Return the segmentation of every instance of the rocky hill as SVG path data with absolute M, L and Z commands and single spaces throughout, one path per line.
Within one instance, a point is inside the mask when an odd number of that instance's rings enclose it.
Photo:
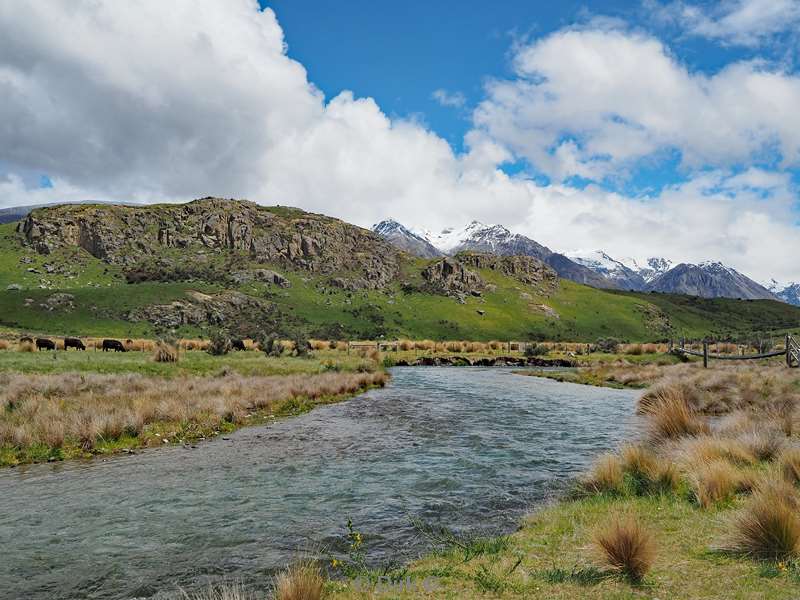
M 278 206 L 267 207 L 244 201 L 207 198 L 188 203 L 152 206 L 70 205 L 35 209 L 20 223 L 0 224 L 0 332 L 139 337 L 174 333 L 186 336 L 208 335 L 215 326 L 242 337 L 303 335 L 326 339 L 536 339 L 593 341 L 608 336 L 637 341 L 661 339 L 674 334 L 690 337 L 794 328 L 800 320 L 800 309 L 771 301 L 746 302 L 694 299 L 678 296 L 594 289 L 563 278 L 565 271 L 578 281 L 590 270 L 552 252 L 542 259 L 514 251 L 543 252 L 535 242 L 496 230 L 481 236 L 481 249 L 494 248 L 495 253 L 464 251 L 446 257 L 418 258 L 404 252 L 375 233 L 326 216 Z
M 205 198 L 184 204 L 136 206 L 96 206 L 66 205 L 33 211 L 16 227 L 28 245 L 44 256 L 64 247 L 78 247 L 104 262 L 121 267 L 130 282 L 199 278 L 218 280 L 231 276 L 259 278 L 259 266 L 272 265 L 331 277 L 330 284 L 347 289 L 381 289 L 396 278 L 399 267 L 398 251 L 378 235 L 335 219 L 290 208 L 264 207 L 248 201 Z

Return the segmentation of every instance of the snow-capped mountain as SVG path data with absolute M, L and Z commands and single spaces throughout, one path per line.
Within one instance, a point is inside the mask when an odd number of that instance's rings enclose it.
M 637 273 L 648 283 L 657 277 L 670 270 L 673 266 L 673 262 L 668 259 L 657 257 L 652 257 L 647 259 L 643 264 L 632 258 L 625 258 L 620 260 L 621 263 Z
M 431 244 L 428 240 L 407 228 L 398 222 L 392 219 L 388 219 L 376 224 L 371 228 L 374 232 L 383 237 L 393 245 L 408 253 L 425 258 L 433 258 L 444 255 L 441 251 Z
M 631 258 L 615 259 L 602 250 L 572 252 L 567 255 L 557 253 L 525 236 L 513 233 L 501 225 L 487 225 L 474 221 L 462 228 L 447 228 L 438 233 L 408 228 L 393 220 L 386 220 L 374 226 L 373 230 L 400 248 L 416 255 L 429 258 L 466 251 L 484 252 L 500 255 L 527 255 L 540 259 L 554 269 L 560 277 L 595 287 L 684 294 L 710 298 L 721 297 L 751 299 L 770 299 L 800 305 L 800 283 L 781 284 L 773 280 L 766 287 L 719 262 L 708 261 L 697 264 L 680 263 L 676 265 L 667 258 L 652 257 L 640 262 Z
M 735 270 L 719 262 L 707 261 L 697 264 L 691 264 L 681 263 L 652 280 L 647 286 L 647 290 L 663 292 L 685 294 L 709 298 L 720 297 L 750 299 L 777 299 L 775 295 L 763 286 Z
M 616 287 L 613 283 L 584 266 L 574 262 L 565 256 L 554 252 L 548 248 L 525 236 L 513 233 L 501 225 L 487 225 L 474 221 L 461 228 L 446 228 L 437 233 L 405 227 L 392 220 L 387 220 L 373 227 L 373 231 L 380 234 L 399 248 L 421 256 L 429 257 L 431 255 L 410 249 L 417 246 L 417 240 L 423 240 L 442 254 L 453 255 L 462 251 L 470 251 L 490 253 L 500 255 L 523 255 L 538 258 L 553 268 L 560 277 L 596 287 Z M 386 227 L 383 223 L 396 223 Z
M 647 283 L 645 279 L 640 273 L 641 270 L 633 259 L 628 259 L 628 264 L 614 259 L 600 249 L 592 251 L 579 251 L 566 254 L 571 260 L 588 268 L 612 282 L 619 288 L 638 291 L 645 289 Z
M 784 302 L 798 306 L 800 306 L 800 283 L 796 282 L 779 282 L 774 279 L 770 279 L 769 281 L 764 283 L 764 287 Z

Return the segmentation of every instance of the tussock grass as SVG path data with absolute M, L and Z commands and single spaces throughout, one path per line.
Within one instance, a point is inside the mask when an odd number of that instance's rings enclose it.
M 708 426 L 690 406 L 690 401 L 682 387 L 664 387 L 652 396 L 652 400 L 645 410 L 649 418 L 649 434 L 653 440 L 672 440 L 686 436 L 694 436 L 710 432 Z
M 800 548 L 800 499 L 795 488 L 791 484 L 775 479 L 768 479 L 758 487 L 742 509 L 737 513 L 732 522 L 733 534 L 722 547 L 726 550 L 758 559 L 777 560 L 797 558 Z
M 718 503 L 731 500 L 735 493 L 740 490 L 745 482 L 740 472 L 728 462 L 723 460 L 712 460 L 692 465 L 689 480 L 697 503 L 703 508 L 709 508 Z
M 618 573 L 634 583 L 640 583 L 652 566 L 656 555 L 656 549 L 653 536 L 636 517 L 629 515 L 612 519 L 609 523 L 597 529 L 594 534 L 594 543 L 603 565 Z
M 44 444 L 51 450 L 46 457 L 61 456 L 60 451 L 78 448 L 85 452 L 93 452 L 115 440 L 128 439 L 129 446 L 161 444 L 164 439 L 175 441 L 209 436 L 245 423 L 257 412 L 280 415 L 301 412 L 319 403 L 376 386 L 384 385 L 389 376 L 382 372 L 370 372 L 260 377 L 232 375 L 221 377 L 177 377 L 169 379 L 136 375 L 94 375 L 71 373 L 56 375 L 27 375 L 0 373 L 0 448 L 12 448 L 19 460 L 24 460 L 30 448 Z
M 210 587 L 198 593 L 189 594 L 185 592 L 181 592 L 180 599 L 183 600 L 256 600 L 255 594 L 247 591 L 241 584 L 235 583 L 223 583 L 218 585 Z
M 794 485 L 800 484 L 800 447 L 794 446 L 784 448 L 778 458 L 777 463 L 783 478 L 788 482 Z
M 288 567 L 276 576 L 275 583 L 275 600 L 319 600 L 322 596 L 324 588 L 324 579 L 319 566 L 315 562 L 305 561 Z
M 622 461 L 618 455 L 608 453 L 600 456 L 594 463 L 590 471 L 581 481 L 581 487 L 587 491 L 597 493 L 619 493 L 623 491 L 624 475 Z

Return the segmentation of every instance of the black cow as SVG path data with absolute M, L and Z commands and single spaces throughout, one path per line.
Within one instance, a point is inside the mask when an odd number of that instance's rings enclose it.
M 86 347 L 80 339 L 67 337 L 64 340 L 64 349 L 65 351 L 72 347 L 77 350 L 81 350 L 85 351 Z
M 36 346 L 38 350 L 56 350 L 56 344 L 52 340 L 44 338 L 36 338 Z
M 105 351 L 123 352 L 127 351 L 123 344 L 117 340 L 108 339 L 104 339 L 102 343 L 102 351 L 107 352 Z
M 233 350 L 240 351 L 245 351 L 246 347 L 243 340 L 239 339 L 232 339 L 231 342 L 231 346 Z

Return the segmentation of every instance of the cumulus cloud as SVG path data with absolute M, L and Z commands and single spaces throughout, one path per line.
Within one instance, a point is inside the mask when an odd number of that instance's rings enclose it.
M 449 92 L 443 89 L 437 89 L 432 93 L 432 98 L 444 107 L 461 108 L 466 104 L 466 98 L 462 92 Z
M 725 167 L 768 157 L 778 159 L 784 167 L 800 165 L 800 120 L 795 107 L 800 105 L 800 79 L 757 62 L 738 62 L 711 76 L 691 72 L 678 62 L 661 42 L 648 36 L 615 30 L 564 30 L 519 49 L 514 62 L 517 76 L 511 80 L 495 80 L 488 85 L 487 97 L 477 108 L 474 118 L 476 126 L 559 181 L 575 176 L 597 181 L 626 174 L 644 158 L 655 158 L 677 150 L 686 169 L 708 166 Z
M 718 40 L 725 43 L 751 47 L 762 44 L 777 34 L 795 31 L 800 23 L 800 0 L 727 0 L 722 2 L 715 2 L 708 6 L 682 2 L 673 2 L 662 5 L 655 2 L 646 3 L 660 19 L 679 26 L 688 34 Z
M 778 171 L 732 169 L 730 165 L 769 150 L 786 166 L 798 163 L 800 125 L 791 109 L 798 104 L 798 80 L 754 63 L 735 64 L 711 77 L 688 73 L 659 41 L 614 29 L 561 31 L 517 51 L 515 80 L 491 83 L 460 153 L 417 121 L 388 117 L 373 100 L 344 92 L 328 100 L 309 80 L 302 65 L 288 57 L 282 30 L 272 10 L 260 10 L 254 0 L 112 2 L 99 0 L 0 4 L 0 206 L 86 199 L 150 202 L 214 195 L 249 198 L 267 204 L 295 205 L 367 226 L 387 216 L 433 229 L 477 219 L 507 224 L 558 250 L 599 246 L 621 256 L 665 255 L 681 260 L 721 259 L 750 275 L 791 279 L 800 276 L 788 256 L 800 253 L 800 239 L 789 215 L 796 193 L 788 176 Z M 703 165 L 687 182 L 647 199 L 629 198 L 593 185 L 580 190 L 560 182 L 574 173 L 596 181 L 670 149 L 679 149 L 687 169 Z M 499 167 L 522 156 L 556 181 L 545 187 L 522 175 L 509 176 Z M 51 188 L 37 188 L 20 173 L 45 173 L 53 180 Z

